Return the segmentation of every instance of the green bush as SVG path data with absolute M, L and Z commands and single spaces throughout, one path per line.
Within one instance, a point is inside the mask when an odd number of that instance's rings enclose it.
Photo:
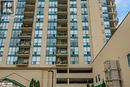
M 87 87 L 90 87 L 89 83 L 87 83 Z
M 33 77 L 30 83 L 30 86 L 28 87 L 34 87 L 34 80 Z
M 94 85 L 93 83 L 91 87 L 94 87 Z
M 40 87 L 40 82 L 33 79 L 32 79 L 30 83 L 30 86 L 28 87 Z

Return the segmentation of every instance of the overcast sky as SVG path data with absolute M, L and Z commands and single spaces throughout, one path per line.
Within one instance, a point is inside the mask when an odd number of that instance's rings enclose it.
M 116 1 L 116 5 L 118 14 L 119 21 L 121 22 L 130 10 L 130 0 L 114 0 Z

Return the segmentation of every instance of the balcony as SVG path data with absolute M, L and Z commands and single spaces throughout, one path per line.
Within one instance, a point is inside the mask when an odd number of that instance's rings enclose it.
M 67 39 L 68 37 L 67 33 L 60 33 L 57 35 L 57 39 Z
M 67 45 L 67 41 L 62 41 L 64 42 L 60 41 L 59 42 L 58 41 L 56 45 L 58 49 L 59 48 L 67 48 L 68 44 Z
M 115 0 L 107 0 L 107 3 L 115 2 Z
M 57 14 L 61 16 L 65 16 L 69 13 L 66 11 L 58 11 Z
M 24 24 L 22 26 L 22 31 L 25 32 L 32 32 L 32 25 Z
M 22 50 L 18 51 L 18 52 L 17 56 L 22 57 L 29 57 L 29 53 L 31 52 L 25 50 Z
M 108 7 L 113 8 L 117 7 L 116 6 L 116 4 L 108 4 Z
M 18 60 L 15 62 L 16 66 L 27 66 L 29 64 L 29 60 Z
M 65 55 L 65 58 L 68 54 L 67 51 L 61 50 L 62 51 L 57 51 L 56 56 L 60 56 L 64 57 Z
M 63 31 L 61 32 L 67 32 L 67 27 L 64 27 L 58 26 L 57 31 L 61 31 L 59 32 Z
M 110 20 L 111 23 L 116 23 L 117 24 L 119 20 L 117 17 L 117 19 L 115 18 L 111 19 Z
M 67 12 L 67 5 L 61 5 L 63 4 L 59 5 L 58 6 L 58 11 L 63 11 Z
M 57 22 L 59 24 L 67 23 L 68 19 L 58 19 Z
M 36 0 L 26 0 L 26 4 L 34 5 Z
M 117 12 L 115 11 L 109 11 L 109 15 L 112 16 L 117 15 Z
M 57 58 L 56 62 L 56 66 L 64 66 L 68 65 L 67 57 L 63 58 L 64 57 L 61 58 Z
M 35 5 L 26 5 L 25 10 L 25 12 L 34 12 Z
M 20 38 L 25 39 L 31 39 L 31 33 L 22 33 L 20 36 Z
M 58 4 L 62 4 L 63 6 L 63 4 L 66 5 L 68 1 L 69 0 L 58 0 Z
M 59 14 L 58 17 L 58 19 L 67 19 L 67 15 L 65 16 L 63 16 Z
M 63 24 L 58 24 L 58 28 L 67 28 L 67 22 Z
M 24 15 L 25 16 L 34 16 L 34 12 L 29 12 L 31 11 L 27 12 L 25 10 Z
M 67 4 L 60 4 L 59 2 L 58 6 L 58 10 L 60 8 L 64 8 L 62 9 L 67 8 L 68 8 Z
M 23 21 L 23 23 L 28 24 L 33 24 L 33 18 L 27 17 L 29 18 L 24 18 Z
M 31 42 L 29 41 L 27 42 L 21 42 L 19 45 L 20 48 L 30 48 L 31 44 Z

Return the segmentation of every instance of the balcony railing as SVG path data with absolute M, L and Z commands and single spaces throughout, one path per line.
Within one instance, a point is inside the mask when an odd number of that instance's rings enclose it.
M 18 50 L 17 56 L 19 57 L 23 57 L 21 58 L 25 57 L 29 57 L 29 53 L 31 53 L 29 51 L 21 50 L 19 52 Z
M 58 26 L 57 31 L 62 31 L 67 32 L 67 27 L 62 27 Z
M 58 4 L 63 4 L 61 5 L 66 4 L 67 4 L 68 1 L 66 0 L 58 0 Z
M 63 60 L 59 61 L 57 59 L 56 64 L 57 65 L 67 65 L 68 64 L 67 60 Z
M 26 3 L 27 4 L 31 4 L 29 5 L 35 4 L 35 0 L 27 0 Z
M 31 42 L 21 42 L 19 45 L 19 47 L 29 48 L 31 46 Z
M 68 8 L 67 2 L 69 1 L 65 0 L 58 0 L 58 10 L 57 15 L 58 13 L 57 27 L 58 25 L 57 32 L 57 41 L 56 45 L 57 49 L 56 54 L 56 65 L 67 65 L 68 64 L 67 59 L 68 53 L 67 49 L 68 51 L 67 47 L 67 43 L 68 33 L 67 34 L 68 30 L 67 32 L 68 27 L 67 29 L 68 25 L 67 21 L 68 23 L 68 17 L 67 19 L 68 12 L 67 8 Z
M 58 38 L 63 37 L 61 38 L 67 37 L 67 33 L 62 33 L 57 35 Z
M 61 24 L 63 25 L 59 25 L 57 26 L 61 28 L 62 27 L 67 27 L 67 24 Z
M 64 52 L 60 51 L 62 52 L 58 52 L 57 51 L 56 56 L 67 56 L 68 54 L 68 52 Z
M 23 61 L 18 60 L 14 63 L 18 66 L 24 66 L 29 64 L 29 60 L 21 60 Z
M 30 23 L 32 24 L 33 22 L 33 18 L 24 18 L 23 22 L 27 24 L 31 24 Z

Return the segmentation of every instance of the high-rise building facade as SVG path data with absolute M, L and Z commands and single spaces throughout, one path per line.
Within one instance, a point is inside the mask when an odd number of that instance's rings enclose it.
M 93 79 L 92 72 L 93 72 L 91 62 L 95 57 L 101 49 L 103 45 L 107 42 L 112 35 L 114 31 L 117 24 L 115 5 L 114 0 L 13 0 L 15 1 L 9 0 L 2 0 L 1 3 L 0 26 L 0 70 L 3 74 L 0 78 L 4 77 L 9 75 L 9 77 L 22 83 L 27 86 L 30 85 L 28 81 L 23 81 L 23 79 L 30 80 L 33 78 L 40 81 L 41 87 L 49 87 L 51 86 L 60 87 L 65 84 L 69 87 L 78 86 L 82 85 L 84 87 L 87 82 L 93 83 Z M 76 83 L 80 83 L 77 86 Z M 37 76 L 34 75 L 37 74 Z

